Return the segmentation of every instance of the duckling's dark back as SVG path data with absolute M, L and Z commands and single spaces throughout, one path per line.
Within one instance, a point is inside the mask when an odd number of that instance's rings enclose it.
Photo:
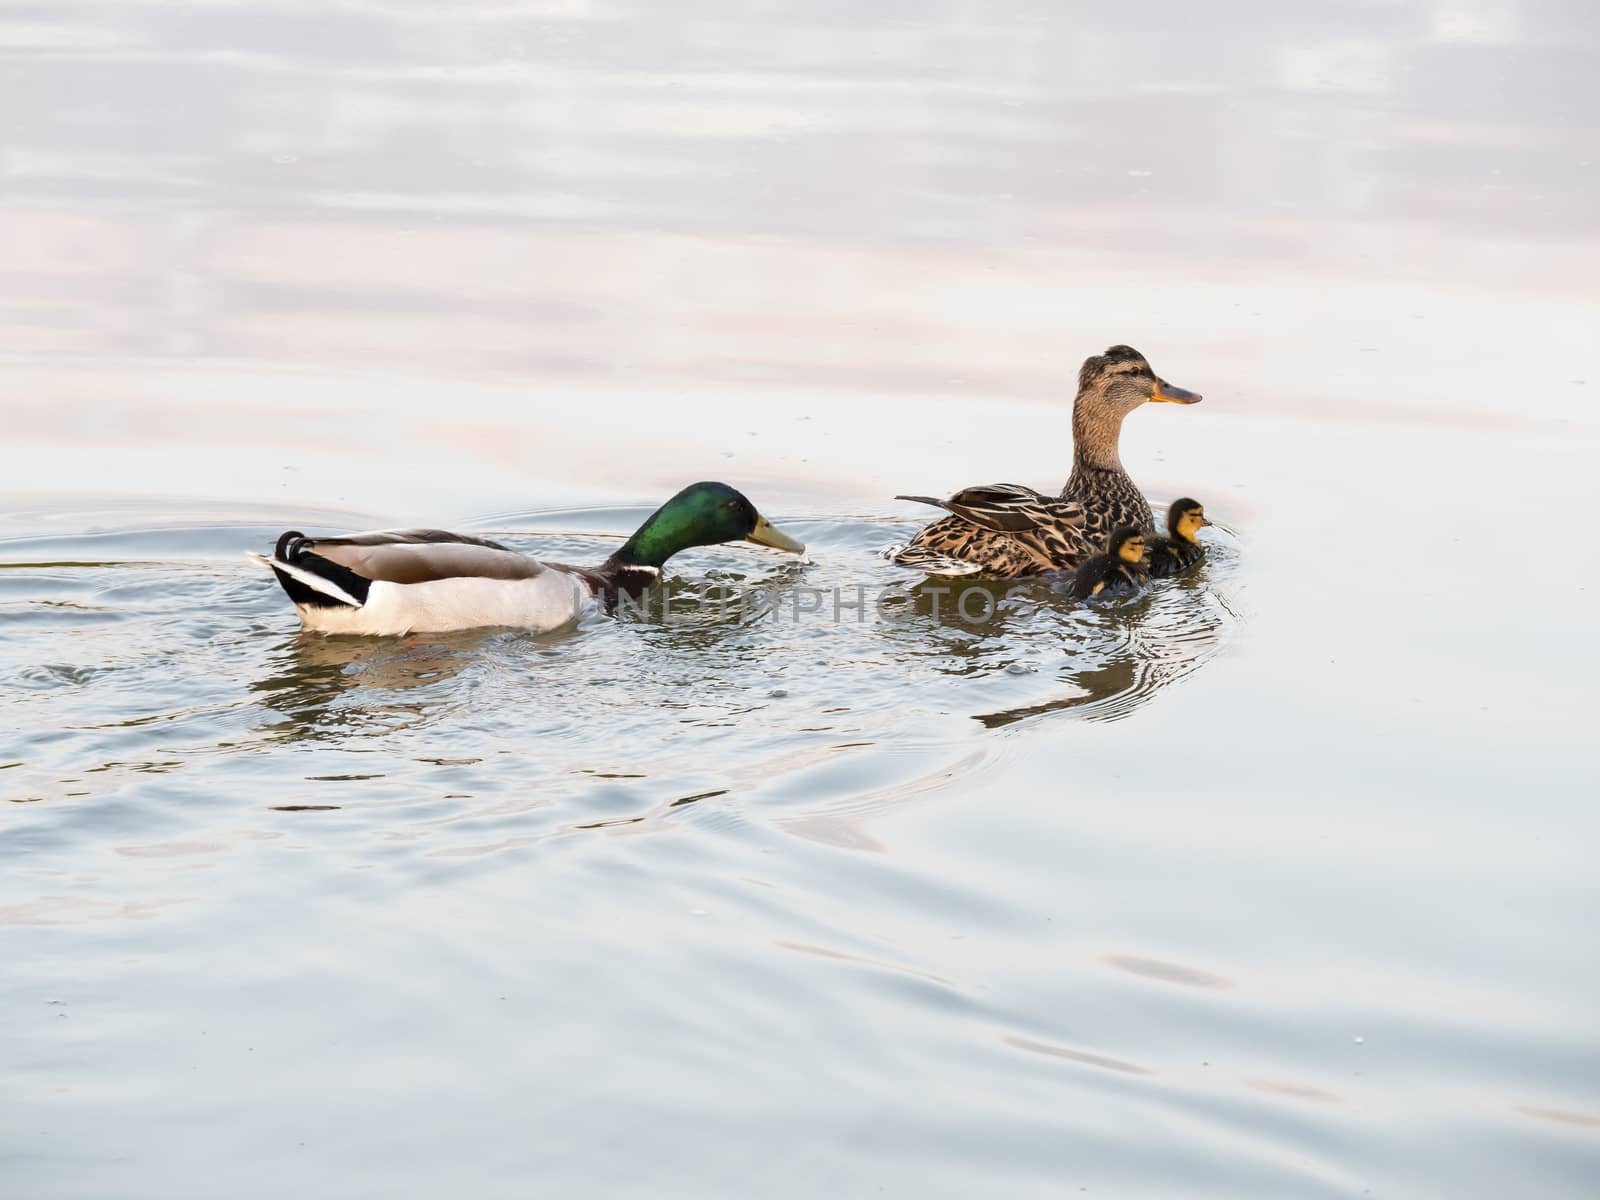
M 1203 508 L 1198 501 L 1185 497 L 1177 500 L 1169 507 L 1167 518 L 1167 535 L 1149 540 L 1148 572 L 1151 577 L 1165 577 L 1179 574 L 1205 557 L 1205 549 L 1202 544 L 1187 539 L 1179 534 L 1179 524 L 1185 514 L 1198 511 L 1203 516 Z
M 1167 577 L 1181 573 L 1205 557 L 1204 545 L 1179 538 L 1162 538 L 1152 539 L 1149 548 L 1148 572 L 1153 577 Z
M 1101 585 L 1108 585 L 1114 576 L 1121 578 L 1117 568 L 1122 564 L 1111 555 L 1103 553 L 1086 560 L 1074 572 L 1068 595 L 1076 599 L 1087 599 L 1101 591 Z
M 1106 551 L 1086 560 L 1074 574 L 1069 593 L 1074 599 L 1086 599 L 1106 591 L 1131 591 L 1142 587 L 1148 578 L 1143 563 L 1130 563 L 1119 556 L 1126 541 L 1143 536 L 1137 527 L 1128 526 L 1115 530 L 1108 540 Z

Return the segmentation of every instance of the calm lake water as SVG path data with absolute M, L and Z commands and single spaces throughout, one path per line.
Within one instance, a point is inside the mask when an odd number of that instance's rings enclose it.
M 0 1192 L 21 1198 L 484 1196 L 1585 1197 L 1600 1190 L 1596 564 L 1584 532 L 1600 501 L 1600 209 L 1596 19 L 1580 4 L 1547 2 L 754 5 L 590 0 L 55 3 L 0 11 L 0 1149 Z M 305 637 L 275 584 L 242 556 L 290 526 L 315 531 L 426 523 L 488 532 L 551 559 L 599 559 L 668 493 L 697 478 L 725 478 L 812 546 L 810 563 L 739 545 L 677 558 L 665 608 L 542 638 L 504 630 L 388 641 Z M 1069 404 L 1080 359 L 1124 340 L 1206 403 L 1134 413 L 1122 455 L 1155 501 L 1194 493 L 1218 522 L 1204 569 L 1136 601 L 1076 610 L 1044 584 L 971 593 L 972 623 L 877 556 L 929 515 L 890 497 L 1005 479 L 1055 489 L 1069 469 Z M 822 596 L 821 612 L 740 611 L 759 588 Z

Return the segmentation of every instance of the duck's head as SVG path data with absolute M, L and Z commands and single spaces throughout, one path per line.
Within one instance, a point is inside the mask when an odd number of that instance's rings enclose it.
M 1141 564 L 1146 554 L 1146 545 L 1143 532 L 1137 526 L 1122 526 L 1113 531 L 1108 542 L 1108 552 L 1114 558 L 1130 564 Z
M 704 481 L 686 486 L 650 516 L 614 557 L 633 564 L 659 568 L 671 555 L 692 547 L 744 540 L 794 553 L 804 553 L 805 546 L 771 524 L 740 491 L 722 482 Z
M 1205 516 L 1203 506 L 1196 500 L 1189 498 L 1179 498 L 1169 507 L 1167 518 L 1167 529 L 1172 537 L 1193 543 L 1200 528 L 1212 524 Z
M 1114 345 L 1101 354 L 1086 359 L 1080 371 L 1077 403 L 1113 413 L 1119 419 L 1144 403 L 1165 402 L 1192 404 L 1201 401 L 1201 395 L 1168 383 L 1156 375 L 1148 362 L 1140 352 L 1127 345 Z

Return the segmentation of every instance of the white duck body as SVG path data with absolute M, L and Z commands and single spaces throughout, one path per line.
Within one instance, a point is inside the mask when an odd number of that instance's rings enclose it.
M 319 632 L 385 635 L 446 632 L 488 626 L 509 626 L 543 633 L 574 624 L 586 610 L 597 606 L 596 598 L 576 574 L 550 569 L 534 579 L 510 582 L 476 578 L 454 578 L 415 584 L 373 583 L 366 604 L 357 609 L 296 606 L 305 627 Z

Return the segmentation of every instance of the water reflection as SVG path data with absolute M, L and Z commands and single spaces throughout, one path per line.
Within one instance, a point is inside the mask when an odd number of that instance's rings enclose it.
M 1496 264 L 1526 282 L 1581 284 L 1566 243 L 1595 237 L 1587 133 L 1597 91 L 1580 46 L 1529 38 L 1535 5 L 1392 12 L 1384 34 L 1351 39 L 1333 2 L 1253 18 L 1227 37 L 1225 54 L 1194 56 L 1152 24 L 1131 31 L 1123 8 L 1022 4 L 1005 22 L 979 22 L 956 0 L 933 5 L 912 24 L 862 13 L 814 13 L 783 33 L 728 4 L 700 4 L 691 17 L 625 1 L 594 11 L 480 5 L 470 35 L 454 17 L 370 4 L 252 14 L 181 1 L 119 7 L 64 2 L 8 38 L 0 104 L 34 115 L 11 131 L 6 162 L 14 296 L 3 313 L 13 351 L 74 354 L 127 352 L 369 364 L 603 381 L 622 375 L 855 389 L 1054 396 L 1064 385 L 1056 351 L 1064 328 L 1102 326 L 1101 310 L 1137 312 L 1142 281 L 1076 302 L 1063 282 L 1093 272 L 1112 243 L 1124 270 L 1232 260 L 1425 278 Z M 1444 238 L 1465 230 L 1480 239 L 1463 260 L 1439 252 Z M 1510 256 L 1494 243 L 1532 227 L 1539 231 Z M 950 305 L 967 309 L 961 338 L 945 336 Z M 1003 323 L 986 315 L 986 296 L 1009 295 Z M 1241 87 L 1273 98 L 1270 107 L 1233 102 Z
M 1078 1064 L 1138 1076 L 1152 1076 L 1152 1071 L 1142 1066 L 1107 1056 L 1069 1048 L 1015 1035 L 1007 1035 L 1003 1040 L 1008 1045 L 1037 1054 L 1071 1061 Z
M 324 637 L 296 632 L 279 643 L 268 655 L 269 675 L 248 684 L 264 705 L 286 718 L 263 727 L 271 736 L 339 739 L 349 735 L 378 734 L 426 722 L 432 712 L 450 703 L 448 691 L 433 686 L 434 695 L 400 700 L 383 695 L 442 684 L 473 665 L 493 634 L 482 632 L 400 639 Z M 357 705 L 342 704 L 346 692 L 358 687 L 366 691 Z
M 1113 955 L 1106 957 L 1105 962 L 1109 965 L 1132 974 L 1160 981 L 1208 989 L 1230 989 L 1234 983 L 1224 977 L 1180 964 L 1133 955 Z

